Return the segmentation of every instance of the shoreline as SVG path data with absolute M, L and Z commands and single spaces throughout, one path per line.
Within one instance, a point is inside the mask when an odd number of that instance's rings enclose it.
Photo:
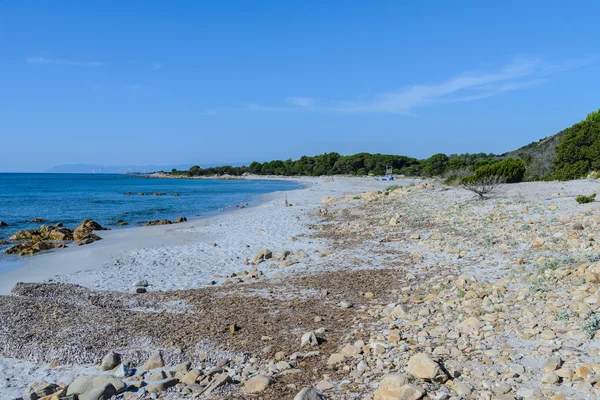
M 17 282 L 35 282 L 48 281 L 69 282 L 69 276 L 73 274 L 83 274 L 87 271 L 98 271 L 113 262 L 124 263 L 118 256 L 123 253 L 146 250 L 144 256 L 150 263 L 156 255 L 150 249 L 161 249 L 176 246 L 188 246 L 197 243 L 207 244 L 218 240 L 224 240 L 223 235 L 216 232 L 222 220 L 231 220 L 231 214 L 244 215 L 250 221 L 255 218 L 264 219 L 266 212 L 256 211 L 267 205 L 279 201 L 283 202 L 286 195 L 292 199 L 296 196 L 290 193 L 307 193 L 320 183 L 325 183 L 322 178 L 297 177 L 284 180 L 296 182 L 303 186 L 295 190 L 267 193 L 258 195 L 250 207 L 242 209 L 233 206 L 229 209 L 220 211 L 214 215 L 195 218 L 191 218 L 186 222 L 168 225 L 148 226 L 133 226 L 116 230 L 102 231 L 102 239 L 89 245 L 76 247 L 75 246 L 27 257 L 20 266 L 0 273 L 0 295 L 8 295 Z M 387 186 L 386 182 L 358 178 L 350 180 L 368 186 Z M 107 287 L 99 287 L 89 280 L 81 278 L 76 281 L 93 288 L 107 289 Z M 281 178 L 258 177 L 251 180 L 282 180 Z M 120 284 L 121 291 L 127 291 L 126 287 Z M 346 178 L 337 181 L 346 182 Z M 228 272 L 233 268 L 225 268 Z M 168 291 L 173 288 L 163 288 Z

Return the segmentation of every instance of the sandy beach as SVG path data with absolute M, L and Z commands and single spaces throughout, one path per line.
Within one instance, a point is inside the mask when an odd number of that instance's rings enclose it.
M 392 183 L 401 187 L 388 192 L 389 181 L 337 178 L 298 178 L 307 186 L 303 189 L 266 195 L 258 205 L 182 224 L 102 232 L 104 240 L 86 246 L 30 257 L 25 266 L 0 274 L 0 293 L 13 295 L 0 297 L 0 318 L 9 322 L 0 332 L 1 398 L 16 399 L 31 382 L 71 382 L 78 374 L 114 376 L 115 372 L 97 367 L 104 356 L 114 350 L 138 368 L 134 377 L 119 377 L 131 385 L 136 377 L 144 380 L 146 389 L 127 390 L 149 399 L 156 369 L 141 365 L 159 349 L 165 365 L 162 382 L 174 383 L 164 398 L 233 398 L 293 399 L 303 387 L 314 387 L 317 394 L 328 399 L 393 399 L 391 393 L 403 393 L 410 398 L 458 399 L 466 397 L 504 399 L 569 398 L 597 398 L 599 337 L 584 330 L 600 302 L 596 282 L 600 282 L 599 246 L 595 239 L 600 222 L 599 203 L 577 204 L 575 196 L 600 190 L 598 180 L 505 184 L 501 193 L 487 201 L 476 201 L 473 193 L 432 180 L 402 179 Z M 190 362 L 184 370 L 205 376 L 187 384 L 178 366 Z M 300 343 L 306 333 L 313 333 L 319 342 L 307 348 Z M 135 281 L 147 281 L 147 293 L 131 294 Z M 261 379 L 266 386 L 256 393 L 247 388 Z M 269 248 L 269 257 L 255 258 Z

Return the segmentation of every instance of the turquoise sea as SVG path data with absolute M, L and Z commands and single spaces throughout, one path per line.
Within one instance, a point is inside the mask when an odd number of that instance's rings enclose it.
M 164 219 L 174 219 L 182 215 L 190 219 L 204 217 L 256 201 L 259 195 L 271 192 L 298 189 L 300 184 L 287 181 L 164 179 L 153 179 L 132 175 L 88 174 L 40 174 L 0 173 L 0 221 L 7 223 L 8 227 L 0 227 L 0 240 L 5 240 L 17 230 L 38 228 L 41 222 L 27 222 L 37 218 L 45 220 L 44 224 L 50 225 L 61 221 L 65 227 L 74 228 L 85 218 L 92 218 L 108 228 L 117 229 L 143 225 L 149 220 Z M 0 255 L 0 264 L 4 264 L 4 270 L 11 257 Z M 124 227 L 117 224 L 118 219 L 130 224 Z M 0 246 L 0 252 L 9 246 Z

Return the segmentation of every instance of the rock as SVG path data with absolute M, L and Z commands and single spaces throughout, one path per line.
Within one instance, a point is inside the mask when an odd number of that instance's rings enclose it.
M 145 226 L 151 226 L 164 225 L 168 225 L 173 223 L 172 221 L 165 219 L 161 220 L 151 220 L 146 223 Z
M 274 383 L 273 379 L 266 375 L 258 375 L 251 378 L 245 382 L 244 387 L 244 392 L 248 394 L 258 393 L 263 391 L 270 385 Z
M 127 386 L 124 382 L 117 378 L 111 375 L 106 374 L 102 375 L 94 376 L 91 381 L 92 387 L 95 388 L 103 387 L 107 384 L 112 385 L 118 393 L 124 390 Z
M 115 377 L 123 378 L 132 376 L 135 374 L 135 370 L 127 365 L 125 364 L 120 364 L 115 370 L 113 374 L 114 374 Z
M 50 395 L 58 391 L 60 388 L 57 384 L 49 383 L 44 381 L 33 383 L 26 388 L 24 392 L 24 397 L 23 395 L 24 400 L 36 400 L 39 398 Z
M 101 362 L 100 367 L 104 371 L 113 369 L 119 365 L 121 361 L 120 355 L 114 352 L 109 352 L 103 359 Z
M 202 375 L 201 374 L 200 370 L 196 369 L 191 369 L 191 370 L 181 377 L 180 380 L 183 384 L 190 385 L 196 383 L 198 378 Z
M 345 301 L 341 301 L 338 305 L 340 306 L 338 307 L 344 308 L 344 309 L 353 307 L 353 304 L 351 302 Z
M 272 258 L 273 253 L 268 249 L 265 248 L 258 251 L 255 254 L 251 261 L 251 264 L 256 265 L 268 259 Z
M 149 370 L 157 368 L 161 368 L 165 366 L 162 356 L 162 354 L 159 350 L 149 357 L 149 358 L 143 366 L 144 370 L 148 371 Z
M 556 373 L 552 372 L 546 372 L 542 377 L 542 383 L 551 384 L 556 384 L 560 382 L 560 378 Z
M 80 375 L 69 385 L 67 391 L 67 395 L 77 395 L 81 394 L 85 392 L 93 387 L 92 377 L 85 375 Z
M 8 225 L 8 224 L 2 221 L 0 221 L 0 227 L 7 227 Z
M 133 289 L 132 287 L 131 293 L 136 294 L 140 294 L 147 293 L 147 289 L 144 287 L 134 287 Z
M 471 394 L 472 390 L 469 386 L 462 382 L 461 382 L 454 384 L 453 388 L 456 394 L 460 396 L 467 396 Z
M 178 217 L 175 221 L 175 223 L 180 223 L 187 222 L 187 218 L 185 217 Z
M 326 398 L 313 388 L 305 387 L 307 388 L 304 388 L 295 396 L 293 400 L 326 400 Z
M 475 317 L 469 317 L 457 325 L 457 329 L 463 332 L 468 333 L 472 333 L 477 332 L 482 326 L 483 328 L 483 323 L 480 321 Z
M 319 343 L 317 338 L 314 332 L 306 332 L 301 338 L 301 347 L 303 347 L 308 344 L 312 346 L 317 346 Z
M 448 378 L 445 372 L 441 368 L 438 363 L 434 361 L 425 353 L 419 353 L 412 356 L 409 360 L 407 368 L 407 372 L 413 376 L 428 382 L 434 381 L 440 383 L 444 383 Z
M 98 223 L 90 219 L 85 219 L 73 232 L 73 238 L 76 240 L 81 240 L 88 236 L 94 231 L 105 230 L 108 229 L 103 227 Z
M 164 391 L 171 387 L 175 386 L 179 381 L 176 379 L 172 378 L 168 378 L 163 380 L 158 381 L 154 381 L 150 383 L 145 387 L 146 391 L 150 392 L 151 393 L 159 393 Z
M 205 389 L 203 393 L 203 395 L 208 395 L 213 391 L 223 386 L 228 383 L 232 383 L 232 378 L 225 372 L 222 373 L 213 377 L 213 379 L 210 383 Z
M 48 233 L 48 239 L 51 240 L 67 241 L 71 241 L 74 239 L 72 231 L 66 228 L 55 228 Z
M 27 222 L 34 223 L 42 223 L 46 222 L 46 220 L 42 218 L 34 218 L 31 220 Z
M 378 389 L 374 395 L 374 400 L 410 400 L 408 399 L 416 400 L 420 399 L 425 393 L 422 389 L 416 386 L 408 384 L 408 379 L 406 375 L 400 374 L 389 374 L 384 376 L 382 381 L 381 381 Z
M 106 383 L 101 386 L 94 387 L 88 391 L 78 395 L 78 400 L 110 400 L 114 396 L 115 396 L 119 393 L 114 386 L 110 383 Z
M 332 389 L 336 386 L 328 379 L 324 379 L 317 383 L 316 388 L 323 391 Z
M 332 353 L 327 362 L 327 365 L 336 365 L 344 362 L 345 358 L 345 355 L 340 353 L 334 353 L 333 355 Z
M 137 280 L 139 281 L 135 281 L 132 285 L 134 287 L 148 287 L 149 285 L 148 281 L 146 280 Z
M 80 239 L 75 241 L 74 244 L 78 246 L 90 244 L 94 242 L 103 239 L 97 235 L 93 233 L 90 233 Z

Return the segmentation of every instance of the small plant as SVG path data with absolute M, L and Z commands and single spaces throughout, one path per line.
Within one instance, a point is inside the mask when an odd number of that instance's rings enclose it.
M 548 291 L 546 287 L 547 286 L 541 285 L 532 284 L 531 286 L 530 284 L 530 292 L 533 294 L 540 292 L 541 293 L 545 293 Z
M 600 254 L 589 253 L 584 256 L 591 262 L 595 262 L 600 261 Z
M 595 336 L 597 331 L 600 330 L 600 315 L 595 313 L 591 312 L 586 315 L 586 321 L 583 326 L 582 329 L 588 339 L 592 340 Z
M 596 196 L 596 192 L 588 196 L 582 195 L 577 196 L 576 199 L 577 203 L 580 204 L 585 204 L 593 202 Z
M 531 226 L 532 225 L 526 224 L 524 225 L 522 225 L 519 230 L 522 231 L 530 231 L 532 229 Z
M 568 320 L 570 317 L 575 316 L 578 314 L 570 310 L 563 310 L 557 314 L 557 319 L 560 320 Z
M 390 192 L 398 189 L 402 187 L 398 185 L 393 185 L 386 188 L 386 191 Z
M 355 200 L 359 200 L 362 198 L 359 196 L 354 196 L 353 199 Z

